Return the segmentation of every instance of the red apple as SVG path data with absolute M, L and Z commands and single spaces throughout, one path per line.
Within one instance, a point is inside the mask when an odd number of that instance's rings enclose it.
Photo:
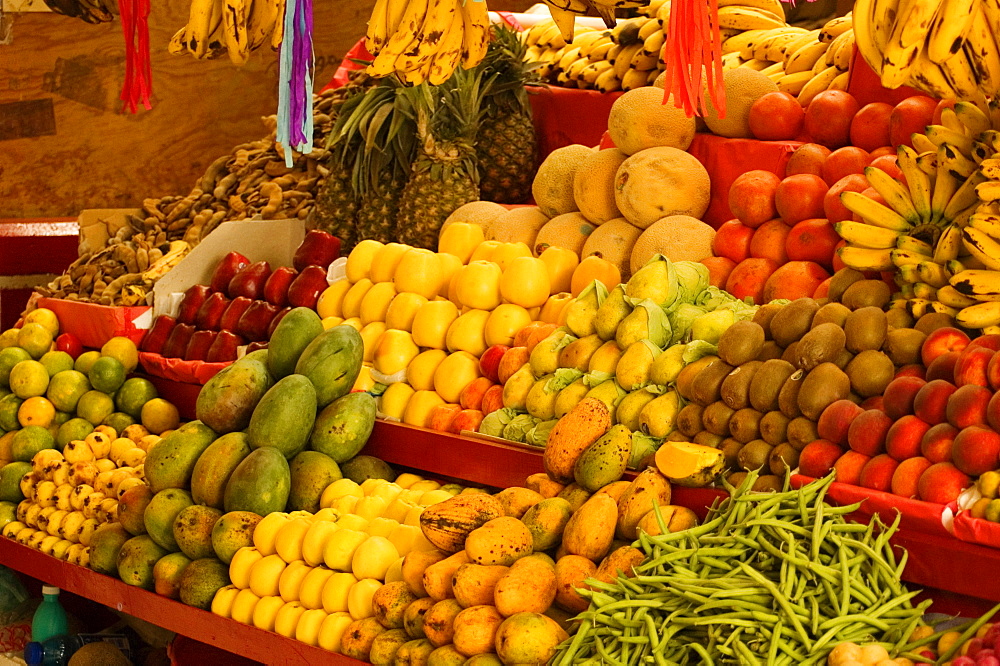
M 230 296 L 233 295 L 228 293 L 229 285 L 234 276 L 251 263 L 249 259 L 236 251 L 229 253 L 223 257 L 217 265 L 210 281 L 210 286 L 213 291 L 218 291 Z
M 188 361 L 206 361 L 208 353 L 218 335 L 218 331 L 208 330 L 199 330 L 192 335 L 185 353 L 184 359 Z
M 310 230 L 297 249 L 293 258 L 293 266 L 298 271 L 302 271 L 308 266 L 319 266 L 325 271 L 334 260 L 338 258 L 341 243 L 338 238 L 325 231 L 319 230 Z
M 500 362 L 509 347 L 505 345 L 493 345 L 486 350 L 480 358 L 480 370 L 483 376 L 487 378 L 492 382 L 499 383 L 499 375 L 498 373 Z
M 503 408 L 503 386 L 499 384 L 493 384 L 486 392 L 483 396 L 481 407 L 481 411 L 486 415 Z
M 56 350 L 65 352 L 75 359 L 83 352 L 83 347 L 81 342 L 73 333 L 61 333 L 55 340 L 55 346 Z
M 230 302 L 221 292 L 214 292 L 206 300 L 198 312 L 195 319 L 195 325 L 198 330 L 219 330 L 222 317 Z
M 429 429 L 442 432 L 449 432 L 453 421 L 458 414 L 462 409 L 461 405 L 451 404 L 442 404 L 433 408 L 430 414 L 428 425 Z
M 251 342 L 267 340 L 267 333 L 271 322 L 278 312 L 278 307 L 261 300 L 255 300 L 240 318 L 235 332 Z
M 460 393 L 459 397 L 460 403 L 463 409 L 472 410 L 480 410 L 482 405 L 484 395 L 489 388 L 495 384 L 487 377 L 478 377 L 464 387 Z
M 943 327 L 935 330 L 928 335 L 924 341 L 921 350 L 921 358 L 924 365 L 929 366 L 934 359 L 941 355 L 950 351 L 963 351 L 971 339 L 961 330 L 951 327 Z
M 160 354 L 167 358 L 183 358 L 191 338 L 195 331 L 195 327 L 190 324 L 177 323 L 173 328 Z
M 150 329 L 143 338 L 140 346 L 141 350 L 160 355 L 176 323 L 175 318 L 167 315 L 158 315 L 154 321 Z
M 233 299 L 223 313 L 219 322 L 218 328 L 221 330 L 235 331 L 239 320 L 253 302 L 251 299 L 241 296 Z
M 464 409 L 456 415 L 451 424 L 450 432 L 458 434 L 464 431 L 476 432 L 484 417 L 484 413 L 480 410 L 474 409 Z
M 288 293 L 289 287 L 298 274 L 296 270 L 292 268 L 282 266 L 274 270 L 265 283 L 263 293 L 263 298 L 270 303 L 279 307 L 283 307 L 288 304 Z
M 288 289 L 288 303 L 294 307 L 301 307 L 314 308 L 320 295 L 328 286 L 326 269 L 316 265 L 305 266 L 301 272 L 291 283 Z
M 228 330 L 222 330 L 217 335 L 206 356 L 205 360 L 209 362 L 227 362 L 236 360 L 239 346 L 246 344 L 244 339 L 240 336 L 233 332 Z
M 190 287 L 186 292 L 180 304 L 176 320 L 180 323 L 191 324 L 195 323 L 196 318 L 200 309 L 209 297 L 213 290 L 207 285 L 196 284 Z
M 228 294 L 232 297 L 243 296 L 255 300 L 263 297 L 263 288 L 271 273 L 270 265 L 265 260 L 244 266 L 231 280 L 228 287 Z
M 280 322 L 293 308 L 289 306 L 282 309 L 275 314 L 268 329 L 267 336 L 268 341 L 273 335 L 275 330 Z
M 987 368 L 996 351 L 985 347 L 975 347 L 971 346 L 962 351 L 956 363 L 955 370 L 955 386 L 974 385 L 989 387 Z

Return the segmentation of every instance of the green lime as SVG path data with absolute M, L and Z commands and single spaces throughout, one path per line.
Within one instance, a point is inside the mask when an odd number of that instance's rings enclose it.
M 102 425 L 107 425 L 114 429 L 117 433 L 121 433 L 127 427 L 136 423 L 136 420 L 129 414 L 122 412 L 112 412 L 104 421 Z
M 102 424 L 107 417 L 114 412 L 114 403 L 111 397 L 104 393 L 96 390 L 92 390 L 87 392 L 82 396 L 77 404 L 76 414 L 85 419 L 95 426 Z
M 94 425 L 85 419 L 77 417 L 71 419 L 60 426 L 56 438 L 57 447 L 61 450 L 68 442 L 76 440 L 84 440 L 94 429 Z
M 158 392 L 156 388 L 149 380 L 138 377 L 134 377 L 125 381 L 116 394 L 115 401 L 117 409 L 137 419 L 141 417 L 142 408 L 145 403 L 158 397 Z
M 44 366 L 51 377 L 61 371 L 74 369 L 74 360 L 66 351 L 49 351 L 38 360 Z
M 69 412 L 75 411 L 78 401 L 85 393 L 91 389 L 90 383 L 86 375 L 78 371 L 70 369 L 58 373 L 51 378 L 46 394 L 57 410 Z
M 12 462 L 0 468 L 0 500 L 10 502 L 18 502 L 23 501 L 24 497 L 20 489 L 20 482 L 23 476 L 32 471 L 30 463 L 24 462 Z
M 46 428 L 39 426 L 28 426 L 18 431 L 12 441 L 12 453 L 15 461 L 30 462 L 36 453 L 44 449 L 55 448 L 55 440 L 51 432 Z
M 101 352 L 102 356 L 108 356 L 113 357 L 120 361 L 125 367 L 127 372 L 133 372 L 138 364 L 138 351 L 134 342 L 128 338 L 119 336 L 111 339 L 102 346 Z
M 94 350 L 82 353 L 76 360 L 74 367 L 77 371 L 87 374 L 92 366 L 101 356 L 99 351 Z
M 9 380 L 11 390 L 14 394 L 23 399 L 45 395 L 49 381 L 49 375 L 45 368 L 40 362 L 33 360 L 27 360 L 19 363 L 11 370 Z
M 102 356 L 94 362 L 87 374 L 93 388 L 107 394 L 113 394 L 121 387 L 125 380 L 126 373 L 124 365 L 116 358 L 109 356 Z
M 69 412 L 57 410 L 52 420 L 52 424 L 60 426 L 68 421 L 73 418 L 73 414 Z
M 18 412 L 23 401 L 15 395 L 11 394 L 0 399 L 0 428 L 9 431 L 20 430 L 20 425 L 18 417 Z
M 9 375 L 14 366 L 23 361 L 32 359 L 29 353 L 20 347 L 8 347 L 0 351 L 0 385 L 9 388 Z
M 0 530 L 9 523 L 16 520 L 16 514 L 17 504 L 11 501 L 0 501 Z

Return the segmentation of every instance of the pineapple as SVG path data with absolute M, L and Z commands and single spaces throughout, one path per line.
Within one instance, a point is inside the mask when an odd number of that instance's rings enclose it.
M 445 84 L 435 87 L 423 84 L 407 90 L 406 95 L 411 105 L 410 114 L 415 117 L 420 153 L 413 163 L 411 172 L 399 202 L 398 225 L 398 241 L 418 247 L 435 249 L 440 228 L 449 214 L 462 205 L 479 199 L 478 178 L 474 146 L 480 114 L 482 71 L 459 69 Z
M 538 80 L 533 74 L 534 66 L 525 61 L 526 45 L 519 39 L 517 31 L 501 25 L 493 26 L 493 37 L 486 57 L 481 65 L 485 77 L 496 76 L 483 100 L 483 114 L 476 139 L 476 153 L 480 176 L 481 199 L 501 203 L 524 203 L 531 197 L 531 186 L 537 167 L 537 148 L 532 114 L 524 83 Z
M 351 181 L 351 172 L 335 162 L 331 162 L 328 167 L 329 171 L 318 189 L 316 196 L 316 204 L 306 222 L 307 230 L 318 229 L 328 232 L 340 239 L 343 253 L 349 252 L 358 241 L 355 237 L 358 203 L 353 191 Z

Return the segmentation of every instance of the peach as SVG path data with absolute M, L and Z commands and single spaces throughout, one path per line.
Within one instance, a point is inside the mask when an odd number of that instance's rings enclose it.
M 468 410 L 480 410 L 482 406 L 483 398 L 487 390 L 495 384 L 488 377 L 478 377 L 468 384 L 462 390 L 459 395 L 459 401 L 463 409 Z
M 991 427 L 999 432 L 1000 432 L 1000 399 L 996 396 L 1000 396 L 1000 392 L 996 392 L 992 397 L 987 407 L 987 420 Z
M 843 454 L 836 462 L 833 468 L 836 474 L 835 479 L 836 481 L 852 485 L 858 485 L 860 480 L 861 473 L 865 465 L 871 460 L 871 456 L 865 455 L 856 451 L 851 450 Z
M 858 485 L 862 487 L 888 493 L 895 472 L 899 465 L 897 461 L 885 453 L 872 458 L 865 464 L 860 473 Z
M 890 114 L 889 125 L 890 145 L 896 146 L 903 144 L 912 147 L 912 133 L 923 133 L 927 125 L 932 124 L 933 116 L 937 103 L 934 99 L 920 94 L 903 100 L 896 105 Z
M 453 420 L 449 431 L 459 435 L 462 431 L 476 432 L 484 417 L 484 413 L 480 410 L 476 409 L 464 409 L 457 413 Z
M 1000 390 L 1000 355 L 994 355 L 987 367 L 987 377 L 990 387 L 995 391 Z
M 989 334 L 987 335 L 982 335 L 971 340 L 968 347 L 982 347 L 996 351 L 1000 350 L 1000 334 Z
M 543 323 L 534 329 L 528 336 L 524 344 L 529 354 L 537 344 L 553 333 L 558 327 L 558 325 L 553 323 Z
M 818 176 L 822 173 L 822 164 L 831 153 L 830 149 L 817 143 L 807 143 L 800 146 L 791 155 L 786 165 L 786 177 L 798 174 L 812 174 Z
M 526 346 L 515 346 L 506 351 L 502 357 L 498 366 L 498 380 L 501 385 L 505 384 L 507 380 L 525 364 L 529 361 L 530 353 Z
M 921 454 L 921 445 L 923 437 L 930 426 L 914 415 L 906 415 L 899 419 L 892 425 L 887 433 L 885 443 L 886 452 L 897 461 L 902 461 L 910 458 L 917 457 Z
M 718 256 L 704 258 L 699 261 L 709 269 L 709 284 L 718 288 L 724 290 L 729 276 L 737 264 L 729 258 Z
M 501 360 L 510 347 L 503 345 L 491 345 L 483 354 L 480 358 L 480 371 L 485 378 L 489 378 L 494 383 L 499 382 L 499 364 Z
M 996 351 L 985 347 L 971 345 L 962 351 L 956 363 L 954 382 L 957 386 L 973 384 L 983 387 L 989 387 L 989 382 L 987 375 L 987 368 Z
M 891 480 L 890 488 L 892 493 L 905 498 L 915 498 L 918 493 L 918 483 L 921 476 L 933 463 L 923 457 L 914 457 L 901 462 L 896 468 Z
M 752 170 L 739 176 L 730 187 L 728 198 L 729 206 L 733 215 L 749 228 L 756 228 L 776 216 L 775 198 L 777 189 L 782 181 L 776 174 L 766 170 Z
M 963 429 L 955 436 L 952 449 L 952 457 L 955 467 L 972 477 L 976 477 L 988 471 L 995 470 L 1000 464 L 1000 435 L 994 430 L 978 426 L 971 426 Z
M 844 449 L 834 443 L 824 439 L 817 439 L 806 445 L 800 453 L 799 462 L 799 470 L 801 474 L 815 478 L 825 477 L 832 469 L 835 463 L 844 453 Z
M 846 146 L 833 151 L 827 158 L 823 165 L 821 176 L 826 182 L 831 187 L 844 177 L 853 174 L 863 174 L 865 168 L 871 164 L 871 157 L 867 150 L 853 146 Z
M 918 497 L 922 500 L 939 504 L 947 504 L 957 499 L 960 493 L 971 485 L 972 479 L 951 463 L 947 462 L 934 463 L 922 473 L 918 482 Z
M 946 421 L 946 411 L 948 399 L 957 389 L 954 385 L 944 380 L 932 380 L 921 387 L 914 398 L 914 414 L 928 424 L 935 425 Z
M 820 177 L 812 174 L 796 174 L 785 178 L 779 185 L 775 193 L 775 206 L 779 215 L 786 224 L 793 225 L 805 219 L 824 217 L 823 203 L 830 186 Z
M 963 331 L 952 327 L 942 327 L 931 332 L 924 341 L 921 350 L 921 359 L 924 365 L 929 367 L 932 361 L 940 355 L 953 351 L 961 352 L 969 345 L 970 339 Z
M 901 366 L 895 373 L 893 378 L 906 377 L 914 377 L 925 380 L 926 369 L 922 364 L 916 363 Z
M 764 288 L 768 279 L 778 266 L 773 260 L 761 258 L 749 258 L 737 264 L 728 277 L 725 290 L 740 300 L 747 298 L 752 298 L 754 303 L 761 305 Z
M 433 430 L 444 432 L 450 431 L 451 425 L 455 418 L 462 409 L 461 405 L 449 404 L 437 405 L 432 409 L 427 427 Z
M 958 388 L 951 396 L 948 401 L 946 411 L 946 419 L 951 425 L 960 430 L 969 426 L 987 424 L 987 407 L 994 394 L 990 389 L 973 384 L 967 384 Z
M 792 228 L 780 219 L 772 219 L 759 226 L 753 234 L 749 246 L 749 252 L 751 257 L 770 259 L 780 265 L 784 264 L 788 258 L 785 248 L 785 242 Z
M 955 367 L 961 352 L 957 351 L 949 351 L 934 358 L 927 367 L 925 375 L 926 380 L 942 379 L 949 382 L 953 382 L 955 375 Z
M 483 413 L 487 415 L 499 409 L 503 408 L 503 385 L 495 384 L 489 388 L 483 396 L 482 403 L 480 408 Z
M 848 431 L 848 444 L 852 450 L 870 457 L 884 452 L 886 436 L 893 422 L 885 413 L 876 409 L 868 409 L 857 416 L 850 425 Z
M 882 412 L 885 412 L 883 396 L 872 396 L 860 402 L 859 406 L 866 410 L 874 410 Z
M 761 303 L 767 303 L 776 299 L 783 299 L 794 300 L 811 297 L 822 282 L 831 277 L 821 265 L 811 261 L 788 261 L 775 270 L 765 283 Z
M 712 244 L 712 251 L 715 256 L 728 258 L 736 264 L 749 257 L 751 252 L 751 245 L 754 234 L 754 229 L 744 224 L 737 218 L 723 223 L 716 231 Z
M 528 338 L 540 327 L 546 325 L 546 323 L 541 321 L 533 321 L 515 334 L 512 345 L 514 347 L 526 346 Z
M 850 141 L 850 130 L 852 121 L 861 106 L 851 94 L 840 90 L 826 90 L 816 95 L 805 109 L 804 127 L 809 136 L 815 141 L 830 148 L 835 148 L 847 145 Z
M 829 291 L 829 287 L 832 280 L 832 276 L 823 281 L 817 288 L 812 295 L 812 298 L 815 299 L 828 298 Z
M 894 420 L 913 413 L 913 404 L 916 393 L 927 383 L 918 377 L 897 375 L 889 384 L 884 391 L 883 397 L 886 415 Z
M 831 186 L 824 198 L 824 209 L 825 217 L 832 223 L 844 221 L 849 221 L 853 219 L 853 213 L 847 209 L 842 202 L 840 196 L 844 191 L 862 192 L 870 187 L 865 176 L 858 174 L 851 174 L 839 180 Z
M 921 442 L 921 454 L 932 463 L 952 462 L 952 450 L 954 437 L 960 432 L 949 423 L 940 423 L 929 428 L 925 433 Z
M 848 432 L 851 424 L 864 410 L 856 404 L 849 400 L 843 399 L 834 402 L 824 409 L 817 422 L 817 431 L 820 437 L 840 446 L 846 446 L 848 442 Z
M 892 105 L 875 101 L 860 108 L 851 121 L 850 132 L 851 144 L 862 148 L 868 151 L 872 151 L 882 147 L 890 145 L 890 117 L 893 110 Z

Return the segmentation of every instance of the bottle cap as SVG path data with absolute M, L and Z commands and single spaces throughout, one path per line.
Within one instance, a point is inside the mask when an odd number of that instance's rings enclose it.
M 53 586 L 43 586 L 42 591 L 43 595 L 60 595 L 60 588 Z
M 43 664 L 44 650 L 42 644 L 35 642 L 30 642 L 25 646 L 23 656 L 25 661 L 28 665 Z

